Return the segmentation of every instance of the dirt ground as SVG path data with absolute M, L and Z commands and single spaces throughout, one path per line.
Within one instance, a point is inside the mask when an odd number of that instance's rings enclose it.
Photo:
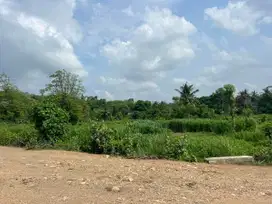
M 0 147 L 0 204 L 102 204 L 107 203 L 111 204 L 118 203 L 130 204 L 145 203 L 155 204 L 159 203 L 180 204 L 184 203 L 201 204 L 238 203 L 242 204 L 249 203 L 255 204 L 262 203 L 272 203 L 272 167 L 241 166 L 229 165 L 219 165 L 197 164 L 178 162 L 159 160 L 130 160 L 119 158 L 115 158 L 103 155 L 92 155 L 79 153 L 60 151 L 50 151 L 46 150 L 38 151 L 27 151 L 22 149 L 14 148 Z

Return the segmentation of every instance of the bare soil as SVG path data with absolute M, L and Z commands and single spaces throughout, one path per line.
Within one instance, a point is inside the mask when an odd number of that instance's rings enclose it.
M 136 160 L 119 158 L 102 155 L 94 155 L 70 152 L 45 150 L 39 151 L 29 151 L 16 148 L 0 147 L 0 204 L 103 204 L 107 203 L 112 204 L 116 203 L 133 204 L 154 204 L 159 203 L 180 204 L 184 203 L 201 204 L 217 204 L 224 203 L 229 204 L 233 203 L 246 204 L 250 203 L 255 204 L 262 203 L 272 204 L 272 167 L 221 165 L 197 164 L 160 160 Z

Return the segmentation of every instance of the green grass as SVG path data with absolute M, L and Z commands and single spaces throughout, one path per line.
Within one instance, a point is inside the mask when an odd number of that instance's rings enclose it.
M 256 146 L 254 143 L 246 141 L 242 139 L 237 139 L 233 137 L 227 136 L 221 136 L 213 134 L 205 133 L 188 133 L 179 135 L 183 137 L 185 136 L 187 141 L 186 144 L 186 153 L 183 157 L 184 160 L 191 161 L 203 161 L 207 157 L 231 156 L 246 155 L 253 155 L 257 152 L 259 152 L 261 148 L 262 150 L 262 146 Z M 178 136 L 177 132 L 175 135 Z
M 187 119 L 183 120 L 172 120 L 175 130 L 185 131 L 182 133 L 173 132 L 169 129 L 169 121 L 155 121 L 147 120 L 125 121 L 114 121 L 102 123 L 84 123 L 76 125 L 69 125 L 69 130 L 65 137 L 59 140 L 50 148 L 94 153 L 103 153 L 119 155 L 130 157 L 152 157 L 190 161 L 202 161 L 207 157 L 247 155 L 256 155 L 261 158 L 266 162 L 271 162 L 272 154 L 269 138 L 265 134 L 261 127 L 264 123 L 258 125 L 257 130 L 254 126 L 254 122 L 245 123 L 239 119 L 240 122 L 239 131 L 225 131 L 224 125 L 227 121 L 218 120 L 217 122 L 214 120 Z M 49 148 L 45 144 L 40 143 L 38 139 L 39 135 L 32 124 L 10 124 L 0 123 L 0 145 L 8 146 Z M 219 129 L 220 134 L 210 129 L 215 127 Z M 94 145 L 102 150 L 99 152 L 94 148 Z

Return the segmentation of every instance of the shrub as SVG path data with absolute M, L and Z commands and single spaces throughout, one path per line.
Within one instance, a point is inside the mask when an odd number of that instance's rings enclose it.
M 163 128 L 161 124 L 157 122 L 149 120 L 138 120 L 130 123 L 127 123 L 128 127 L 129 127 L 131 132 L 137 132 L 143 134 L 152 134 L 161 133 L 167 131 L 167 129 Z
M 255 161 L 259 162 L 260 163 L 272 164 L 272 146 L 268 146 L 270 147 L 264 147 L 262 148 L 254 154 L 254 157 Z
M 58 107 L 53 103 L 49 102 L 45 102 L 39 104 L 34 108 L 33 117 L 35 124 L 36 129 L 39 131 L 40 135 L 40 140 L 52 143 L 54 143 L 65 135 L 67 131 L 67 125 L 69 120 L 69 116 L 68 115 L 65 111 Z
M 271 142 L 272 145 L 272 122 L 265 122 L 267 123 L 263 123 L 260 127 L 262 131 L 265 135 L 265 136 L 269 137 L 268 138 Z
M 9 130 L 8 129 L 8 128 L 2 125 L 2 127 L 0 129 L 0 145 L 3 146 L 11 146 L 11 145 L 16 138 L 16 135 Z
M 110 152 L 110 143 L 111 137 L 113 137 L 115 133 L 115 130 L 108 127 L 103 123 L 96 122 L 92 122 L 90 126 L 90 131 L 91 139 L 90 137 L 91 143 L 89 147 L 89 148 L 92 153 L 96 153 L 100 154 L 102 153 L 106 153 Z
M 37 145 L 37 141 L 38 133 L 33 126 L 29 125 L 22 125 L 24 124 L 16 125 L 6 125 L 2 124 L 0 130 L 0 136 L 1 134 L 0 141 L 0 145 L 10 146 L 23 147 L 31 148 Z
M 267 144 L 267 138 L 263 132 L 259 131 L 249 132 L 251 131 L 243 131 L 239 132 L 236 132 L 231 134 L 230 136 L 234 138 L 247 141 L 256 143 L 261 144 Z
M 255 131 L 257 127 L 257 121 L 256 123 L 255 119 L 251 118 L 237 118 L 236 120 L 235 118 L 234 128 L 236 132 L 245 131 Z
M 59 140 L 55 143 L 55 147 L 59 149 L 63 149 L 69 151 L 74 151 L 91 152 L 90 144 L 91 140 L 90 135 L 90 124 L 85 123 L 87 124 L 77 125 L 70 125 L 69 124 L 67 133 L 63 138 Z

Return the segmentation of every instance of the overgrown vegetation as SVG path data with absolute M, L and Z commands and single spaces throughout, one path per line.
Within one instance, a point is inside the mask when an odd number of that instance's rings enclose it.
M 191 161 L 202 161 L 206 156 L 253 155 L 260 163 L 272 163 L 272 94 L 270 87 L 265 88 L 262 93 L 242 91 L 235 95 L 236 90 L 233 85 L 228 84 L 218 89 L 209 96 L 198 97 L 194 96 L 199 90 L 195 89 L 193 85 L 186 83 L 176 90 L 179 94 L 171 103 L 161 102 L 154 102 L 130 99 L 122 101 L 108 101 L 91 96 L 84 96 L 84 88 L 78 76 L 63 70 L 59 70 L 50 76 L 51 81 L 41 92 L 41 96 L 22 92 L 15 85 L 11 83 L 7 75 L 2 74 L 0 78 L 0 145 L 33 148 L 47 147 L 72 151 L 79 151 L 91 153 L 120 155 L 133 158 L 160 158 Z

